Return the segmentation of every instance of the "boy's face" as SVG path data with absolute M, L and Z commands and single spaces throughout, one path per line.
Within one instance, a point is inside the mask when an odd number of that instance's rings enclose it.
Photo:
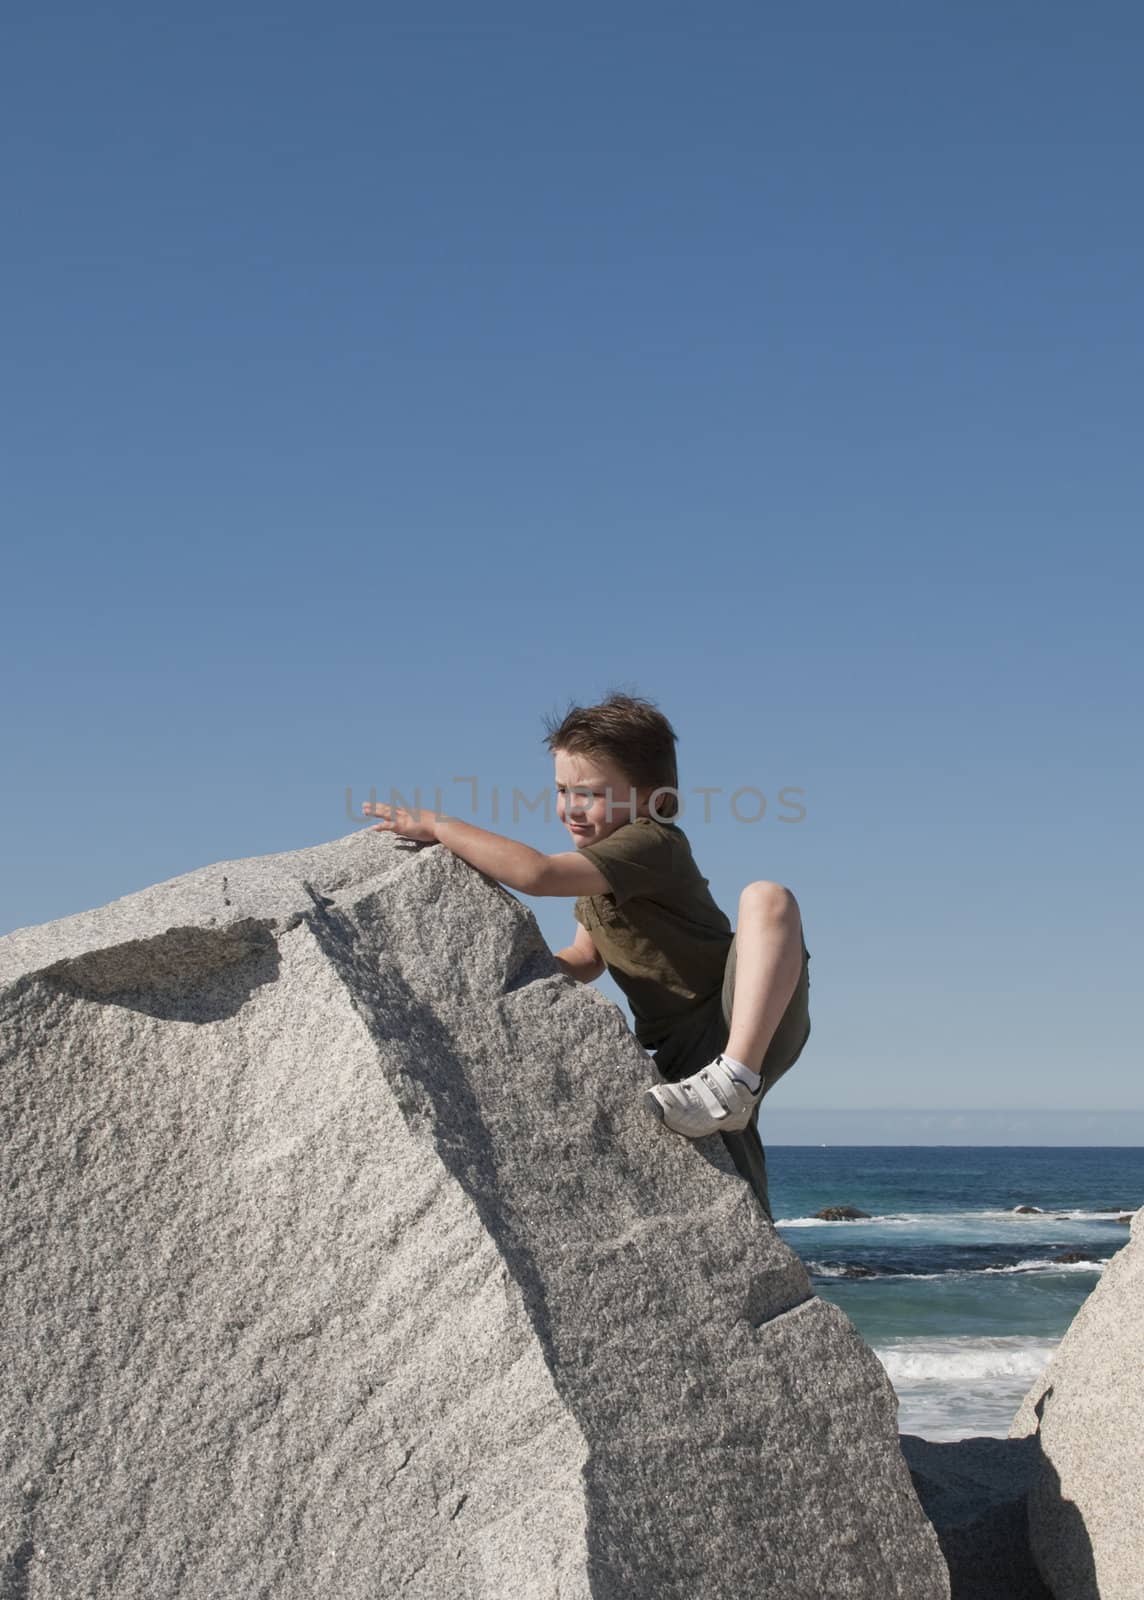
M 568 830 L 578 848 L 603 840 L 637 815 L 647 815 L 647 802 L 652 791 L 648 787 L 637 791 L 633 810 L 630 780 L 620 769 L 602 758 L 573 754 L 559 749 L 554 752 L 555 779 L 558 817 Z

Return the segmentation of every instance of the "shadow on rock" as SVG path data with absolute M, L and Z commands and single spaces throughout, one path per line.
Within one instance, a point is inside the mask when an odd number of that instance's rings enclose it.
M 1036 1446 L 1035 1466 L 1029 1489 L 1029 1518 L 1035 1529 L 1035 1539 L 1041 1561 L 1053 1573 L 1055 1593 L 1070 1600 L 1101 1600 L 1091 1539 L 1081 1510 L 1064 1492 L 1059 1474 L 1048 1456 L 1039 1433 L 1026 1440 L 1012 1441 Z M 1045 1407 L 1054 1392 L 1051 1384 L 1034 1407 L 1038 1421 L 1043 1424 Z
M 921 1505 L 935 1528 L 950 1571 L 951 1600 L 1054 1600 L 1034 1564 L 1028 1540 L 1027 1495 L 1040 1461 L 1035 1440 L 982 1437 L 942 1443 L 903 1434 L 901 1444 Z

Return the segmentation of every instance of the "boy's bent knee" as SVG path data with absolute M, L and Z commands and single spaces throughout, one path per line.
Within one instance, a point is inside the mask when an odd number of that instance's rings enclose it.
M 768 880 L 760 880 L 749 884 L 740 893 L 740 908 L 748 906 L 774 916 L 782 916 L 798 911 L 797 901 L 791 891 L 782 885 Z

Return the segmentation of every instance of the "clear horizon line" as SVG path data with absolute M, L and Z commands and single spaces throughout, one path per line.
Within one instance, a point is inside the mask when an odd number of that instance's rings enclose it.
M 929 1115 L 1012 1114 L 1041 1116 L 1052 1115 L 1144 1115 L 1144 1105 L 1136 1107 L 1122 1105 L 1104 1106 L 1031 1107 L 1027 1105 L 939 1107 L 916 1107 L 901 1105 L 874 1107 L 867 1106 L 852 1108 L 841 1106 L 826 1107 L 780 1106 L 771 1105 L 766 1108 L 769 1114 L 779 1113 L 868 1116 L 891 1114 Z

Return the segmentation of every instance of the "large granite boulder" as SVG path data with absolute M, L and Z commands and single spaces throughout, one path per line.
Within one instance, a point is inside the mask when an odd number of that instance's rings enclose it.
M 1030 1542 L 1037 1565 L 1056 1600 L 1140 1600 L 1144 1593 L 1144 1212 L 1134 1216 L 1130 1242 L 1113 1257 L 1099 1283 L 1080 1308 L 1043 1374 L 1026 1398 L 1010 1430 L 1011 1439 L 1036 1435 L 1038 1459 L 1029 1491 L 1028 1512 Z
M 714 1138 L 693 1146 L 648 1123 L 637 1100 L 653 1069 L 612 1003 L 560 974 L 527 908 L 442 847 L 411 848 L 389 835 L 365 831 L 314 849 L 206 867 L 101 908 L 0 939 L 0 1051 L 4 1112 L 3 1594 L 24 1600 L 82 1597 L 469 1600 L 739 1600 L 936 1600 L 949 1594 L 946 1569 L 898 1448 L 894 1395 L 880 1365 L 841 1312 L 819 1300 Z

